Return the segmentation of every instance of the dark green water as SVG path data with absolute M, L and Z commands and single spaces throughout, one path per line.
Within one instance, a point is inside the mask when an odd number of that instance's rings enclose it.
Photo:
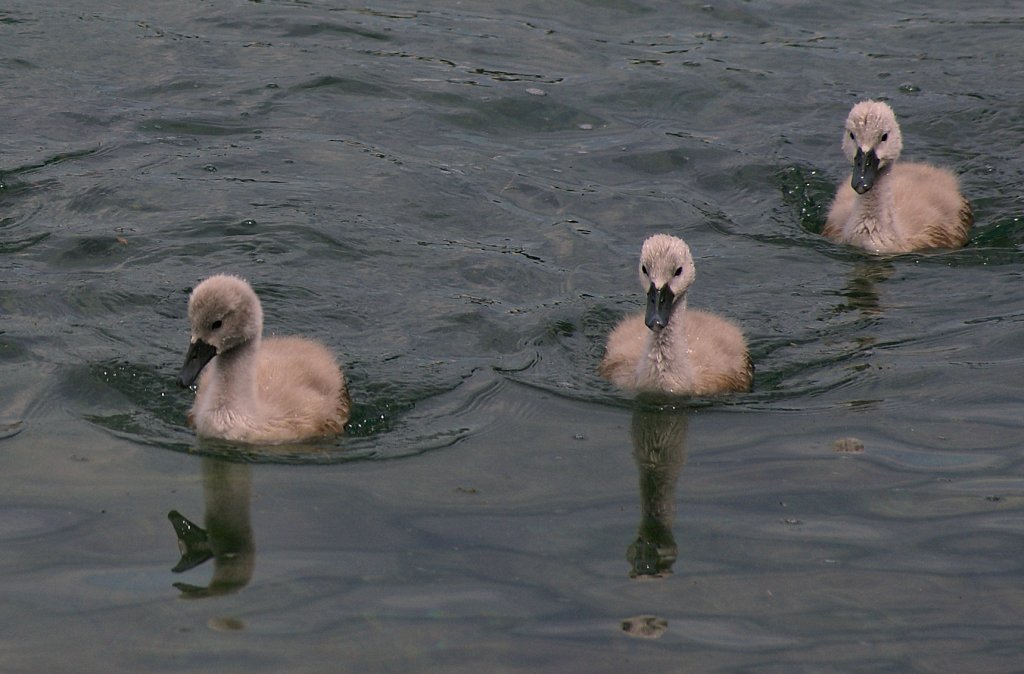
M 1024 11 L 1012 4 L 727 2 L 395 3 L 370 7 L 329 2 L 11 2 L 0 9 L 0 425 L 0 670 L 7 672 L 1017 672 L 1024 668 L 1024 469 L 1021 412 L 1024 233 Z M 173 386 L 188 340 L 184 304 L 198 280 L 224 270 L 250 278 L 263 300 L 267 332 L 317 336 L 345 361 L 357 409 L 348 436 L 332 443 L 257 451 L 197 442 L 183 420 L 192 395 Z M 663 230 L 686 238 L 698 262 L 691 306 L 714 309 L 743 325 L 758 369 L 753 393 L 652 413 L 596 376 L 605 336 L 620 316 L 641 306 L 634 268 L 642 238 Z M 956 170 L 978 221 L 964 251 L 875 259 L 818 237 L 835 184 L 848 173 L 838 144 L 849 106 L 867 96 L 889 99 L 901 120 L 906 155 Z M 207 529 L 214 558 L 180 573 L 171 509 Z

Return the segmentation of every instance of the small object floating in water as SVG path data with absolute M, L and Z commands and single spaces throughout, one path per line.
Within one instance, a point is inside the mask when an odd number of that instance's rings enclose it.
M 632 637 L 651 639 L 655 639 L 660 637 L 668 630 L 668 623 L 666 619 L 653 615 L 645 614 L 624 619 L 621 623 L 621 628 L 623 632 Z
M 880 101 L 868 100 L 855 104 L 846 120 L 842 148 L 854 167 L 848 184 L 839 185 L 822 232 L 823 236 L 836 242 L 854 245 L 879 254 L 901 253 L 933 248 L 958 249 L 966 244 L 974 220 L 970 203 L 961 195 L 958 180 L 950 171 L 924 163 L 898 162 L 902 147 L 901 131 L 890 105 Z
M 246 630 L 246 625 L 245 621 L 239 618 L 230 616 L 216 616 L 208 619 L 207 626 L 212 630 L 223 632 L 234 632 Z
M 853 437 L 839 438 L 832 445 L 833 450 L 838 453 L 861 453 L 864 451 L 865 447 L 864 443 L 857 438 Z
M 742 332 L 731 321 L 709 312 L 687 309 L 687 292 L 696 275 L 690 249 L 684 241 L 674 236 L 658 234 L 647 239 L 643 244 L 639 269 L 641 285 L 647 295 L 647 314 L 628 316 L 617 325 L 608 337 L 605 355 L 599 369 L 600 374 L 622 388 L 644 392 L 657 392 L 675 395 L 707 395 L 751 390 L 753 367 Z
M 262 337 L 263 319 L 259 299 L 249 284 L 241 278 L 223 274 L 210 277 L 198 285 L 189 297 L 188 310 L 191 327 L 191 344 L 177 382 L 183 387 L 191 386 L 199 378 L 197 396 L 188 417 L 199 436 L 253 444 L 275 444 L 309 439 L 340 433 L 349 417 L 351 403 L 344 376 L 334 356 L 320 343 L 301 337 Z
M 0 422 L 0 439 L 4 439 L 12 437 L 20 433 L 23 429 L 23 423 L 20 419 L 15 421 L 7 422 Z

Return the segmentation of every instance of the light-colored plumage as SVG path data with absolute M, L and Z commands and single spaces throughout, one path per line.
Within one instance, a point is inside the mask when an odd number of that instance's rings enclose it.
M 858 246 L 875 253 L 898 253 L 931 248 L 961 248 L 967 241 L 974 218 L 969 203 L 961 194 L 957 178 L 949 171 L 926 164 L 897 161 L 902 148 L 901 132 L 892 109 L 884 102 L 868 100 L 858 103 L 851 110 L 846 122 L 842 146 L 845 154 L 854 167 L 850 180 L 839 186 L 822 234 L 837 242 Z
M 686 243 L 675 237 L 659 233 L 644 241 L 640 264 L 640 282 L 649 299 L 646 315 L 633 315 L 622 320 L 608 337 L 605 356 L 600 366 L 600 374 L 622 388 L 644 392 L 661 392 L 676 395 L 704 395 L 749 390 L 752 382 L 753 368 L 742 332 L 730 321 L 711 313 L 687 309 L 686 293 L 695 278 L 693 259 Z
M 192 336 L 190 348 L 178 380 L 180 386 L 190 386 L 202 372 L 195 401 L 188 418 L 200 436 L 254 444 L 271 444 L 308 439 L 340 432 L 349 417 L 350 401 L 344 376 L 334 356 L 322 344 L 300 337 L 280 337 L 262 338 L 262 310 L 258 297 L 245 280 L 229 275 L 216 275 L 200 283 L 191 294 L 188 305 Z

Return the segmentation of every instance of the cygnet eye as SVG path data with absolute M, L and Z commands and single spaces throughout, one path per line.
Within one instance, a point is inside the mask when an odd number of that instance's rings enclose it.
M 675 270 L 674 275 L 676 277 L 680 276 L 682 273 L 682 267 L 680 266 Z
M 218 319 L 218 320 L 214 321 L 210 326 L 210 329 L 215 331 L 222 327 L 222 321 Z
M 848 133 L 851 140 L 856 140 L 855 135 L 852 131 Z
M 886 141 L 888 137 L 888 133 L 884 133 L 881 137 L 881 142 L 885 142 Z
M 642 265 L 641 268 L 642 273 L 646 276 L 649 275 L 648 269 L 647 269 L 646 265 Z

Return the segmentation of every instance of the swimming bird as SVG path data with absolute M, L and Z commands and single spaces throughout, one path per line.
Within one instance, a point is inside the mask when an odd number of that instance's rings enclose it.
M 647 239 L 642 247 L 639 271 L 641 285 L 647 295 L 646 315 L 629 315 L 615 327 L 608 337 L 605 355 L 599 369 L 600 374 L 624 389 L 678 395 L 703 395 L 750 390 L 752 382 L 753 367 L 742 332 L 736 325 L 724 318 L 704 311 L 687 309 L 687 293 L 696 276 L 691 251 L 684 241 L 674 236 L 658 234 Z
M 180 387 L 190 387 L 202 372 L 195 401 L 188 416 L 199 436 L 253 444 L 275 444 L 339 433 L 348 419 L 351 403 L 344 376 L 334 356 L 320 343 L 301 337 L 262 337 L 263 319 L 260 301 L 248 282 L 235 276 L 220 274 L 204 280 L 193 290 L 188 303 L 188 314 L 191 327 L 191 344 L 177 380 Z
M 902 149 L 901 131 L 891 107 L 882 101 L 867 100 L 857 103 L 851 110 L 846 121 L 842 147 L 853 168 L 849 183 L 839 186 L 822 232 L 824 236 L 837 242 L 858 246 L 875 253 L 886 254 L 907 252 L 931 248 L 959 248 L 966 244 L 973 221 L 973 214 L 969 202 L 961 195 L 957 178 L 950 171 L 923 163 L 897 162 Z

